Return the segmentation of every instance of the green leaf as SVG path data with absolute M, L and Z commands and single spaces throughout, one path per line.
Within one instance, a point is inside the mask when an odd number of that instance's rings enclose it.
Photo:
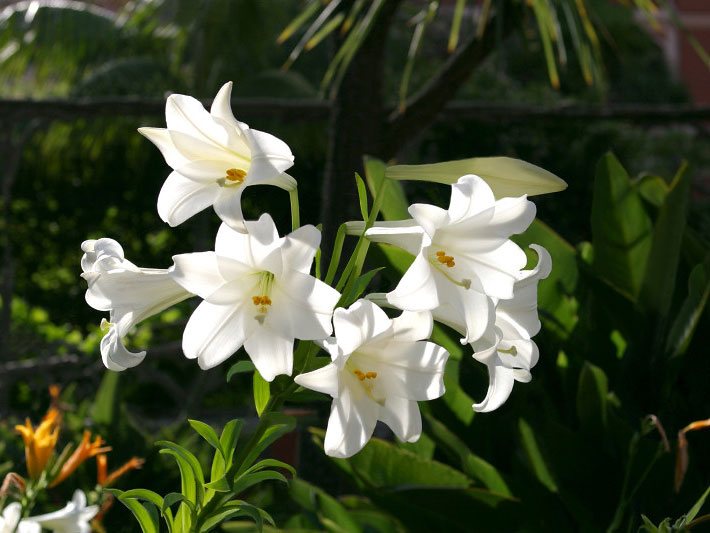
M 160 451 L 161 454 L 165 454 L 172 455 L 178 464 L 181 475 L 181 489 L 182 493 L 189 500 L 195 504 L 200 505 L 203 499 L 204 493 L 203 487 L 205 483 L 204 476 L 198 460 L 191 452 L 179 445 L 169 441 L 159 441 L 155 444 L 163 447 Z
M 222 476 L 221 478 L 211 481 L 205 484 L 205 488 L 210 489 L 216 492 L 227 492 L 231 490 L 231 486 L 226 476 Z
M 277 39 L 277 43 L 280 44 L 286 41 L 308 21 L 312 17 L 313 17 L 320 7 L 320 0 L 309 0 L 308 5 L 282 30 Z
M 527 459 L 534 474 L 538 481 L 554 493 L 558 493 L 559 490 L 552 474 L 549 469 L 540 449 L 532 429 L 526 421 L 521 418 L 518 423 L 518 428 L 522 445 Z
M 342 295 L 338 305 L 339 306 L 346 307 L 357 300 L 366 290 L 372 279 L 376 274 L 386 267 L 380 267 L 369 271 L 359 276 L 350 287 L 347 293 Z
M 455 415 L 463 424 L 468 426 L 472 421 L 474 417 L 474 412 L 472 406 L 474 402 L 472 398 L 464 391 L 459 382 L 459 376 L 460 360 L 456 360 L 454 357 L 450 357 L 446 364 L 444 375 L 444 382 L 446 389 L 443 400 Z
M 233 376 L 237 374 L 251 372 L 255 370 L 254 364 L 249 360 L 243 360 L 238 362 L 231 366 L 227 374 L 226 380 L 229 382 Z
M 691 522 L 695 518 L 702 508 L 706 500 L 710 494 L 710 488 L 709 486 L 698 500 L 692 507 L 686 515 L 686 522 Z
M 286 470 L 291 473 L 292 476 L 296 477 L 296 471 L 294 467 L 284 462 L 280 461 L 276 459 L 267 458 L 260 461 L 251 466 L 245 473 L 257 472 L 266 468 L 281 468 Z
M 344 531 L 348 532 L 359 533 L 361 529 L 351 516 L 347 509 L 337 500 L 321 489 L 300 479 L 295 479 L 290 482 L 289 491 L 292 499 L 307 511 L 317 514 L 320 519 L 327 518 L 339 526 Z
M 466 0 L 457 0 L 456 3 L 452 20 L 447 47 L 447 51 L 451 53 L 455 50 L 458 44 L 461 24 L 463 17 Z
M 399 220 L 411 218 L 408 212 L 409 203 L 407 200 L 402 187 L 398 182 L 391 181 L 385 189 L 384 196 L 381 200 L 380 211 L 385 220 Z M 370 193 L 375 196 L 382 186 L 382 181 L 386 179 L 386 166 L 381 160 L 369 157 L 364 157 L 365 176 Z
M 585 362 L 580 373 L 577 391 L 577 413 L 581 427 L 588 435 L 602 435 L 606 432 L 607 424 L 607 399 L 608 389 L 607 378 L 602 369 L 589 363 Z
M 243 492 L 254 485 L 267 481 L 273 480 L 280 481 L 287 484 L 288 482 L 287 478 L 281 473 L 271 470 L 263 470 L 263 471 L 251 473 L 245 473 L 241 475 L 236 479 L 232 488 L 233 493 L 237 495 Z
M 261 416 L 270 398 L 270 385 L 260 374 L 256 369 L 253 375 L 253 393 L 255 406 L 258 416 Z
M 458 436 L 452 432 L 443 424 L 430 415 L 425 415 L 429 434 L 453 456 L 457 457 L 464 472 L 474 479 L 480 482 L 490 490 L 506 496 L 512 496 L 511 492 L 502 476 L 494 466 L 472 452 Z
M 232 459 L 243 423 L 240 419 L 235 419 L 228 422 L 223 429 L 220 438 L 220 444 L 221 448 L 224 452 L 224 457 L 218 453 L 214 454 L 211 470 L 210 479 L 210 483 L 220 482 L 225 476 L 225 474 L 232 464 Z M 212 493 L 207 493 L 206 498 L 211 499 Z M 220 484 L 217 486 L 221 487 L 224 485 Z
M 118 397 L 118 385 L 121 374 L 118 372 L 109 371 L 104 373 L 97 393 L 92 406 L 91 418 L 95 424 L 111 426 L 115 417 L 118 407 L 120 404 Z
M 218 436 L 213 428 L 205 423 L 197 420 L 187 419 L 192 428 L 210 444 L 217 451 L 223 456 L 225 455 Z
M 651 221 L 644 208 L 638 192 L 633 186 L 626 171 L 615 157 L 610 153 L 603 157 L 597 165 L 592 206 L 592 242 L 594 251 L 593 266 L 595 272 L 632 301 L 636 301 L 641 288 L 651 247 L 652 229 Z
M 256 444 L 250 448 L 246 445 L 252 441 L 247 441 L 247 444 L 240 445 L 236 455 L 235 461 L 239 466 L 237 473 L 239 474 L 249 469 L 262 452 L 275 441 L 285 434 L 291 432 L 295 427 L 296 423 L 294 418 L 281 413 L 272 412 L 265 415 L 261 420 L 264 424 L 260 429 L 260 433 L 251 437 L 256 440 Z
M 146 489 L 133 489 L 122 492 L 119 498 L 126 498 L 139 499 L 144 500 L 151 503 L 157 507 L 157 508 L 162 509 L 163 505 L 163 498 L 159 495 L 153 491 Z
M 357 173 L 355 173 L 355 177 L 357 188 L 359 203 L 362 219 L 364 222 L 368 219 L 369 208 L 368 203 L 367 190 L 364 181 L 361 176 Z
M 663 318 L 667 316 L 673 296 L 683 234 L 686 224 L 690 187 L 690 176 L 686 171 L 688 166 L 684 164 L 679 170 L 670 186 L 669 191 L 661 208 L 653 230 L 652 242 L 639 299 L 641 303 L 646 309 Z
M 687 349 L 693 336 L 695 330 L 706 306 L 710 292 L 710 260 L 705 265 L 701 264 L 696 265 L 691 272 L 688 283 L 688 295 L 677 314 L 671 328 L 667 339 L 666 350 L 670 357 L 677 357 L 683 355 Z
M 332 459 L 336 465 L 340 466 L 344 470 L 353 472 L 357 482 L 365 487 L 394 489 L 408 487 L 433 487 L 466 488 L 470 486 L 471 481 L 465 474 L 440 462 L 423 458 L 409 451 L 377 438 L 372 438 L 362 451 L 347 459 Z M 319 429 L 311 428 L 310 430 L 321 448 L 325 432 Z
M 144 504 L 133 498 L 124 498 L 120 494 L 118 498 L 133 514 L 140 526 L 143 533 L 159 533 L 159 529 L 158 514 L 155 506 L 151 503 Z
M 175 492 L 171 492 L 164 497 L 163 502 L 161 509 L 164 513 L 166 511 L 176 503 L 180 502 L 185 504 L 190 510 L 194 512 L 196 508 L 193 502 L 186 498 L 183 494 Z

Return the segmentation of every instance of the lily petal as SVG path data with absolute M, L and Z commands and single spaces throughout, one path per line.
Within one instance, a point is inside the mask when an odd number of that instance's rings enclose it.
M 244 347 L 258 371 L 265 380 L 270 382 L 278 375 L 285 374 L 291 376 L 293 367 L 293 351 L 294 339 L 283 336 L 277 332 L 265 327 L 256 327 L 244 343 Z
M 334 330 L 340 347 L 345 355 L 355 352 L 363 344 L 384 333 L 392 328 L 392 322 L 382 309 L 367 300 L 359 300 L 347 309 L 340 308 L 335 310 L 333 317 Z
M 420 254 L 415 259 L 400 281 L 396 288 L 387 295 L 388 302 L 398 308 L 413 311 L 426 311 L 436 308 L 440 303 L 439 295 L 437 291 L 437 285 L 432 272 L 432 268 L 428 260 L 425 256 Z
M 327 394 L 336 399 L 339 394 L 339 377 L 338 379 L 339 369 L 335 364 L 330 363 L 322 367 L 313 371 L 296 376 L 294 380 L 297 384 L 308 389 Z
M 488 367 L 489 373 L 489 387 L 486 397 L 479 403 L 472 405 L 475 412 L 490 412 L 500 407 L 508 398 L 512 391 L 515 379 L 514 374 L 514 370 L 502 366 L 492 365 Z
M 339 458 L 345 458 L 350 457 L 362 449 L 372 436 L 378 417 L 378 405 L 366 396 L 355 399 L 352 390 L 346 387 L 341 392 L 340 396 L 333 401 L 324 443 L 324 448 L 327 455 Z
M 167 222 L 170 226 L 175 227 L 210 205 L 212 205 L 219 195 L 221 189 L 215 184 L 206 184 L 192 180 L 174 171 L 169 176 L 164 183 L 159 194 L 157 206 L 159 215 L 163 221 Z
M 387 398 L 384 405 L 380 411 L 379 417 L 394 433 L 401 441 L 410 442 L 414 442 L 418 440 L 421 435 L 422 429 L 422 423 L 421 414 L 417 402 L 412 400 L 392 396 Z

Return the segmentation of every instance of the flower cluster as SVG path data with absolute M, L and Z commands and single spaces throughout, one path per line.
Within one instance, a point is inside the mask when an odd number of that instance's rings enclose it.
M 244 220 L 240 195 L 247 186 L 269 184 L 290 192 L 293 209 L 297 209 L 297 182 L 285 172 L 295 159 L 285 142 L 236 120 L 230 107 L 231 83 L 226 83 L 218 93 L 209 112 L 196 99 L 179 94 L 168 97 L 166 107 L 167 128 L 140 128 L 140 132 L 157 146 L 172 170 L 158 197 L 158 214 L 173 227 L 211 205 L 222 221 L 212 251 L 175 255 L 169 269 L 141 268 L 126 260 L 120 244 L 107 238 L 83 242 L 82 274 L 89 284 L 85 300 L 95 309 L 111 312 L 100 350 L 106 367 L 117 372 L 138 365 L 147 354 L 128 351 L 122 341 L 135 324 L 192 295 L 201 299 L 184 329 L 182 345 L 186 357 L 196 360 L 203 370 L 219 365 L 242 347 L 264 379 L 271 382 L 277 375 L 294 375 L 294 341 L 312 341 L 328 354 L 331 362 L 305 373 L 306 364 L 293 379 L 297 385 L 330 395 L 333 399 L 324 448 L 329 455 L 347 457 L 359 451 L 372 436 L 377 420 L 384 422 L 403 441 L 415 441 L 422 432 L 418 401 L 435 399 L 444 394 L 443 378 L 448 351 L 428 340 L 435 320 L 455 328 L 473 348 L 474 358 L 489 367 L 490 385 L 487 397 L 473 408 L 482 411 L 494 410 L 508 398 L 514 381 L 529 381 L 539 353 L 531 338 L 538 330 L 536 283 L 550 273 L 550 255 L 537 245 L 538 264 L 526 271 L 526 253 L 509 238 L 524 231 L 535 217 L 535 206 L 524 196 L 496 199 L 488 184 L 475 174 L 453 178 L 449 210 L 418 203 L 409 208 L 412 220 L 347 224 L 351 232 L 373 241 L 397 245 L 412 254 L 415 259 L 396 287 L 386 295 L 371 294 L 344 308 L 345 296 L 310 272 L 322 237 L 317 227 L 294 224 L 292 232 L 282 238 L 268 212 L 253 220 Z M 402 311 L 391 319 L 378 304 Z

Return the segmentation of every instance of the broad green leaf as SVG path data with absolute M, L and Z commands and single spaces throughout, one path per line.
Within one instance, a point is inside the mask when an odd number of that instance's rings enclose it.
M 655 207 L 661 207 L 663 204 L 668 193 L 669 189 L 668 185 L 664 179 L 658 176 L 649 175 L 645 175 L 640 177 L 636 185 L 640 195 L 648 202 Z
M 585 362 L 580 373 L 576 398 L 577 412 L 581 428 L 590 435 L 603 435 L 607 427 L 607 412 L 608 406 L 607 398 L 608 390 L 607 377 L 602 369 L 589 363 Z
M 704 264 L 698 264 L 691 272 L 688 282 L 688 294 L 674 320 L 667 339 L 666 350 L 670 357 L 677 357 L 683 355 L 687 349 L 710 296 L 710 260 Z
M 363 222 L 367 220 L 369 211 L 367 192 L 366 186 L 361 176 L 357 173 L 355 173 L 355 177 L 357 188 L 359 203 L 360 210 Z
M 226 380 L 229 382 L 233 376 L 237 374 L 251 372 L 255 370 L 253 363 L 249 360 L 243 360 L 238 362 L 231 366 L 227 374 Z
M 260 374 L 256 369 L 253 375 L 253 393 L 255 406 L 258 416 L 261 416 L 270 398 L 270 385 Z
M 153 504 L 151 503 L 144 504 L 137 500 L 132 498 L 124 498 L 118 495 L 118 499 L 131 511 L 138 522 L 143 533 L 159 533 L 159 527 L 158 514 Z
M 473 405 L 474 401 L 463 389 L 459 382 L 459 376 L 460 360 L 450 357 L 447 362 L 444 374 L 444 383 L 446 388 L 446 392 L 442 398 L 444 402 L 464 425 L 469 425 L 472 421 L 474 417 Z
M 640 196 L 632 184 L 626 171 L 612 153 L 608 153 L 599 161 L 596 171 L 592 209 L 592 242 L 594 251 L 593 268 L 596 273 L 632 301 L 636 301 L 642 285 L 651 247 L 652 229 L 651 221 L 643 206 Z
M 462 470 L 472 478 L 478 481 L 492 491 L 507 496 L 512 496 L 511 492 L 502 476 L 494 466 L 472 452 L 461 439 L 443 424 L 430 415 L 425 415 L 428 432 L 434 439 L 438 443 L 453 456 L 459 460 Z
M 226 476 L 220 478 L 209 482 L 205 484 L 205 488 L 217 492 L 227 492 L 231 490 L 231 486 Z
M 409 204 L 402 188 L 401 184 L 391 181 L 385 189 L 384 196 L 381 201 L 380 212 L 385 220 L 399 220 L 411 218 L 408 212 Z M 386 177 L 386 169 L 385 165 L 382 161 L 375 158 L 364 157 L 365 176 L 370 193 L 375 196 L 382 186 L 382 182 Z
M 686 171 L 688 165 L 683 165 L 679 170 L 670 186 L 669 191 L 661 208 L 653 230 L 652 244 L 646 265 L 644 278 L 639 299 L 642 305 L 649 311 L 662 318 L 667 316 L 675 288 L 676 276 L 680 255 L 681 244 L 686 222 L 690 189 L 690 176 Z
M 193 429 L 201 436 L 218 452 L 223 456 L 225 455 L 218 437 L 214 429 L 206 423 L 196 420 L 188 419 L 188 422 Z
M 118 385 L 121 373 L 109 371 L 104 373 L 97 393 L 92 406 L 91 418 L 95 424 L 110 426 L 114 421 L 117 410 L 120 403 L 118 399 Z
M 308 511 L 317 514 L 321 519 L 324 517 L 329 519 L 338 525 L 343 531 L 359 533 L 361 529 L 351 516 L 347 509 L 337 500 L 321 489 L 300 479 L 295 479 L 290 482 L 289 491 L 292 499 L 302 507 Z
M 506 157 L 479 157 L 431 164 L 409 165 L 396 165 L 387 167 L 384 172 L 386 178 L 394 180 L 409 180 L 434 182 L 450 185 L 456 182 L 462 176 L 468 174 L 474 174 L 483 178 L 492 190 L 496 198 L 515 197 L 525 194 L 530 196 L 562 191 L 567 187 L 566 182 L 552 173 L 537 166 L 522 160 Z M 409 218 L 407 214 L 392 219 Z
M 521 418 L 518 423 L 518 428 L 522 445 L 527 459 L 532 470 L 538 481 L 554 493 L 558 493 L 559 489 L 540 449 L 533 431 L 527 422 Z
M 425 459 L 399 447 L 377 438 L 372 438 L 362 451 L 347 459 L 332 459 L 337 466 L 346 466 L 344 470 L 353 472 L 358 483 L 366 487 L 396 489 L 417 487 L 466 488 L 470 486 L 471 480 L 464 474 L 457 470 L 437 461 Z M 311 432 L 321 448 L 325 432 L 319 429 L 311 428 Z

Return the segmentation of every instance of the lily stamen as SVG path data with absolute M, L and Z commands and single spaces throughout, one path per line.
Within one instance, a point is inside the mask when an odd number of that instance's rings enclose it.
M 242 184 L 246 176 L 246 172 L 242 169 L 235 168 L 231 168 L 226 170 L 225 180 L 234 184 Z
M 373 379 L 377 378 L 377 372 L 371 371 L 363 372 L 359 369 L 355 369 L 353 372 L 358 378 L 360 381 L 364 381 L 367 379 Z
M 435 255 L 438 262 L 450 268 L 455 267 L 455 261 L 453 256 L 446 255 L 446 252 L 442 250 L 438 250 Z

